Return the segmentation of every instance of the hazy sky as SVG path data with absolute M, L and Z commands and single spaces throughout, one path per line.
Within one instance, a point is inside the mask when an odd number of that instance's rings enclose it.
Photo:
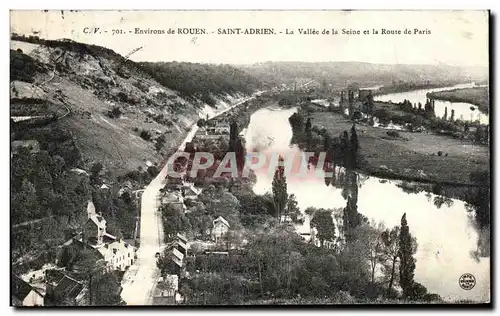
M 123 55 L 138 47 L 145 47 L 130 57 L 133 61 L 180 61 L 243 64 L 267 61 L 360 61 L 376 63 L 424 64 L 475 65 L 488 66 L 488 13 L 484 11 L 82 11 L 78 12 L 60 11 L 11 11 L 11 31 L 30 35 L 33 31 L 40 32 L 39 37 L 51 39 L 69 38 L 76 41 L 105 46 Z M 396 30 L 413 29 L 430 30 L 431 35 L 341 35 L 342 28 L 359 30 L 386 29 Z M 136 35 L 128 32 L 136 29 L 176 29 L 180 28 L 206 28 L 207 35 Z M 274 28 L 277 35 L 217 35 L 218 28 Z M 337 29 L 339 35 L 299 35 L 298 28 Z M 108 33 L 96 34 L 83 34 L 84 27 L 97 27 Z M 294 35 L 278 34 L 288 28 L 295 31 Z M 112 30 L 126 31 L 124 35 L 112 35 Z

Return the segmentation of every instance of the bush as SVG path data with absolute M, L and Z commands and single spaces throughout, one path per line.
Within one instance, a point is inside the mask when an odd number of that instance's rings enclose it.
M 151 139 L 151 135 L 149 131 L 143 130 L 142 130 L 140 134 L 140 137 L 147 141 L 150 141 Z
M 111 118 L 118 118 L 120 117 L 122 113 L 119 107 L 117 106 L 116 106 L 110 111 L 108 111 L 107 116 Z
M 197 122 L 197 126 L 201 128 L 202 127 L 206 126 L 206 121 L 203 119 L 199 119 Z
M 397 131 L 389 130 L 391 131 L 387 131 L 386 134 L 390 137 L 399 138 L 400 136 L 400 135 Z
M 18 80 L 30 83 L 34 83 L 34 75 L 38 72 L 42 73 L 46 73 L 46 70 L 41 63 L 27 55 L 24 54 L 18 50 L 10 50 L 10 81 Z

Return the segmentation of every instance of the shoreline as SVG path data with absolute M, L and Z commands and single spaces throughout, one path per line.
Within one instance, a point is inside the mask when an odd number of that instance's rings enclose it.
M 432 92 L 427 93 L 426 96 L 432 99 L 454 103 L 468 103 L 477 106 L 478 110 L 485 115 L 489 115 L 489 102 L 478 98 L 482 97 L 478 95 L 474 95 L 474 91 L 478 91 L 481 92 L 481 90 L 486 89 L 487 95 L 489 91 L 489 87 L 472 87 L 470 88 L 460 88 L 449 90 L 442 91 Z M 466 93 L 468 92 L 472 92 L 472 95 L 460 95 L 460 93 Z
M 384 86 L 372 92 L 373 96 L 381 96 L 390 94 L 403 93 L 421 90 L 432 89 L 439 88 L 450 87 L 461 84 L 466 84 L 470 82 L 456 82 L 454 83 L 431 84 L 427 85 L 416 85 L 412 87 L 404 88 L 405 87 L 392 86 L 388 86 L 384 87 Z M 359 90 L 363 90 L 365 89 L 361 89 Z

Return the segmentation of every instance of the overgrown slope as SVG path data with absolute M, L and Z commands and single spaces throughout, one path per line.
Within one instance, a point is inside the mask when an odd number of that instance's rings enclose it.
M 256 79 L 245 72 L 230 65 L 219 65 L 179 62 L 157 63 L 145 62 L 140 64 L 144 70 L 164 86 L 180 92 L 182 96 L 189 98 L 198 98 L 211 105 L 216 103 L 215 97 L 223 96 L 228 93 L 250 93 L 258 88 L 260 84 Z
M 122 172 L 145 165 L 146 161 L 161 161 L 161 153 L 165 154 L 174 149 L 189 127 L 214 107 L 226 106 L 233 100 L 253 91 L 259 85 L 256 80 L 229 66 L 214 66 L 183 63 L 172 63 L 155 65 L 135 63 L 106 48 L 74 42 L 69 40 L 57 41 L 42 40 L 35 37 L 17 37 L 11 43 L 11 94 L 17 101 L 15 115 L 23 116 L 23 109 L 19 100 L 35 98 L 43 102 L 24 102 L 25 115 L 42 112 L 47 110 L 36 111 L 46 102 L 55 105 L 46 114 L 51 114 L 59 108 L 68 108 L 71 113 L 57 123 L 72 133 L 86 165 L 95 162 L 101 162 L 107 167 Z M 164 146 L 156 145 L 158 138 Z

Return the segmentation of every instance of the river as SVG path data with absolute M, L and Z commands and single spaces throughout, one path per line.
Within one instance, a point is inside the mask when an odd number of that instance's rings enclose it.
M 400 224 L 401 215 L 406 212 L 411 234 L 417 239 L 418 247 L 416 258 L 415 280 L 426 286 L 429 292 L 439 294 L 443 299 L 452 301 L 466 299 L 483 302 L 490 300 L 490 258 L 480 258 L 477 262 L 472 254 L 477 248 L 478 233 L 474 227 L 466 209 L 464 201 L 450 199 L 438 208 L 434 200 L 441 197 L 426 193 L 407 193 L 397 186 L 398 182 L 359 174 L 358 193 L 358 212 L 378 223 L 383 223 L 388 229 Z M 265 108 L 255 112 L 251 117 L 250 123 L 245 132 L 246 148 L 248 152 L 258 151 L 269 157 L 276 154 L 300 156 L 303 152 L 295 145 L 290 145 L 292 132 L 288 119 L 296 109 Z M 323 178 L 311 175 L 305 178 L 287 177 L 288 193 L 296 196 L 298 204 L 302 212 L 308 207 L 336 209 L 338 214 L 347 204 L 341 193 L 342 189 L 334 186 L 326 186 Z M 256 170 L 257 181 L 254 190 L 258 195 L 270 191 L 274 172 L 265 168 Z M 476 279 L 476 286 L 468 291 L 461 289 L 458 284 L 459 277 L 465 273 L 472 273 Z M 311 231 L 307 219 L 305 224 L 296 227 L 299 233 Z
M 489 124 L 489 115 L 479 111 L 478 107 L 469 103 L 444 101 L 440 100 L 435 100 L 435 115 L 442 118 L 447 107 L 447 112 L 448 118 L 450 117 L 452 108 L 455 110 L 455 119 L 458 119 L 470 121 L 474 121 L 479 120 L 481 124 Z M 446 87 L 427 89 L 423 89 L 375 96 L 373 100 L 378 101 L 388 102 L 390 101 L 398 103 L 404 100 L 408 100 L 413 104 L 421 103 L 423 107 L 427 99 L 427 93 L 431 92 L 444 91 L 456 89 L 476 87 L 480 87 L 480 85 L 476 85 L 472 82 L 467 84 L 462 84 Z M 471 110 L 472 107 L 475 110 Z

